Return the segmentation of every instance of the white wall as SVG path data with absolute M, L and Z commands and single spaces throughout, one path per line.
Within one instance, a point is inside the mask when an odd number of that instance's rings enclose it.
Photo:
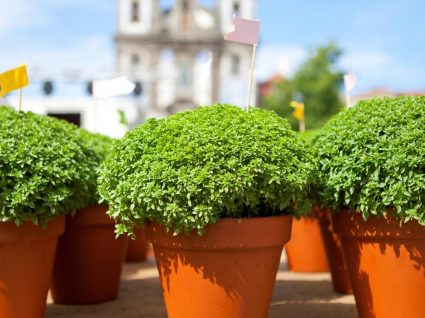
M 239 106 L 245 107 L 248 91 L 248 85 L 250 74 L 252 55 L 252 46 L 230 42 L 226 44 L 227 48 L 222 58 L 220 68 L 220 102 L 224 103 L 228 103 Z M 231 71 L 231 59 L 232 55 L 236 55 L 240 57 L 240 72 L 238 76 L 233 75 Z M 252 86 L 251 105 L 255 105 L 256 99 L 256 83 L 254 78 Z
M 52 98 L 46 97 L 25 97 L 23 105 L 22 111 L 31 111 L 39 114 L 58 113 L 81 113 L 81 127 L 93 132 L 101 133 L 112 137 L 119 138 L 125 134 L 126 129 L 119 121 L 119 115 L 118 110 L 123 110 L 130 122 L 136 120 L 136 104 L 133 98 L 119 98 L 97 99 L 95 103 L 91 97 L 56 97 Z M 17 108 L 19 101 L 15 96 L 8 99 L 8 104 Z

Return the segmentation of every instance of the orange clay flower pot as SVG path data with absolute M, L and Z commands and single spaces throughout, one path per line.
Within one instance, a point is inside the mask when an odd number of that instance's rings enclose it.
M 327 272 L 329 269 L 324 245 L 320 229 L 318 218 L 315 216 L 303 217 L 299 220 L 293 219 L 291 240 L 285 245 L 286 254 L 287 254 L 288 267 L 291 271 L 300 272 Z
M 56 249 L 58 237 L 63 233 L 65 220 L 63 216 L 49 222 L 47 229 L 27 222 L 18 227 L 13 223 L 0 223 L 0 318 L 40 318 L 44 317 L 47 294 L 49 286 Z
M 420 318 L 425 317 L 425 228 L 414 221 L 410 221 L 400 227 L 400 221 L 388 218 L 379 218 L 372 216 L 365 222 L 360 213 L 353 213 L 341 212 L 333 217 L 335 228 L 341 238 L 356 302 L 357 307 L 360 317 L 389 318 Z
M 146 260 L 148 255 L 149 248 L 149 244 L 146 238 L 145 229 L 143 228 L 139 228 L 134 230 L 134 234 L 136 235 L 136 239 L 134 240 L 130 239 L 128 245 L 128 247 L 126 257 L 126 261 L 129 262 L 141 262 Z
M 325 249 L 332 278 L 333 289 L 337 292 L 343 294 L 353 294 L 348 272 L 343 253 L 341 240 L 335 232 L 331 220 L 331 214 L 329 210 L 319 212 L 319 217 L 320 227 L 324 243 Z
M 74 217 L 68 216 L 66 220 L 65 234 L 59 240 L 51 284 L 51 294 L 55 303 L 66 304 L 85 304 L 103 302 L 115 299 L 117 297 L 122 267 L 125 256 L 128 238 L 123 235 L 116 240 L 114 230 L 114 221 L 106 215 L 107 206 L 94 206 L 77 212 Z
M 195 318 L 206 317 L 229 318 L 267 318 L 269 305 L 284 243 L 290 239 L 292 216 L 279 216 L 274 217 L 243 219 L 222 219 L 218 223 L 208 226 L 204 235 L 200 238 L 196 232 L 192 232 L 187 236 L 183 234 L 174 237 L 172 231 L 166 233 L 164 227 L 154 223 L 147 224 L 146 233 L 148 240 L 152 241 L 158 269 L 162 285 L 163 293 L 169 318 Z

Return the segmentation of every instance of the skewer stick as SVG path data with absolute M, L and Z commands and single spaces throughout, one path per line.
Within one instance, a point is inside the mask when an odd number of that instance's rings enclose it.
M 251 100 L 252 88 L 253 79 L 255 62 L 256 53 L 256 49 L 257 45 L 255 43 L 253 46 L 252 57 L 251 68 L 250 73 L 249 84 L 247 100 L 247 106 L 246 108 L 248 112 L 249 112 Z

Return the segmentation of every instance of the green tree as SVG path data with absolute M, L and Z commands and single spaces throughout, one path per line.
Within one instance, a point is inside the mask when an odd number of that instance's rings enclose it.
M 340 98 L 340 90 L 343 74 L 336 66 L 338 60 L 342 53 L 342 50 L 332 43 L 325 46 L 317 48 L 311 55 L 299 68 L 294 75 L 292 79 L 286 79 L 277 84 L 272 94 L 264 98 L 263 103 L 263 107 L 276 111 L 280 116 L 288 118 L 295 129 L 298 129 L 298 121 L 291 115 L 294 109 L 290 106 L 290 102 L 301 98 L 305 105 L 305 120 L 307 129 L 321 128 L 328 119 L 339 111 L 342 106 Z

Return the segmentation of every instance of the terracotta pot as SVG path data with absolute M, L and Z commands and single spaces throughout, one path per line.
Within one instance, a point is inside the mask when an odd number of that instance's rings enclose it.
M 5 318 L 40 318 L 44 317 L 47 296 L 57 244 L 58 236 L 63 233 L 65 220 L 63 216 L 49 222 L 47 229 L 27 222 L 18 227 L 13 223 L 0 223 L 0 317 Z
M 51 294 L 55 303 L 66 304 L 83 304 L 103 302 L 115 299 L 117 297 L 122 267 L 126 252 L 128 240 L 126 236 L 121 236 L 116 240 L 114 230 L 114 221 L 106 215 L 107 206 L 94 206 L 77 212 L 74 217 L 68 216 L 66 220 L 65 234 L 59 239 L 51 286 Z
M 134 230 L 135 236 L 136 234 L 136 239 L 134 240 L 130 239 L 128 245 L 128 247 L 126 257 L 126 261 L 129 262 L 139 262 L 144 261 L 147 259 L 149 248 L 149 244 L 146 238 L 145 232 L 145 228 L 139 228 Z
M 399 220 L 372 216 L 365 222 L 360 213 L 352 213 L 342 212 L 332 217 L 335 228 L 341 238 L 356 302 L 357 307 L 360 317 L 391 318 L 407 317 L 412 318 L 418 318 L 425 317 L 425 228 L 415 221 L 411 221 L 401 226 Z
M 172 231 L 166 233 L 164 227 L 157 224 L 147 224 L 146 233 L 148 240 L 152 241 L 167 310 L 168 318 L 190 318 L 209 317 L 232 318 L 263 318 L 267 317 L 273 288 L 280 261 L 281 254 L 284 243 L 290 239 L 291 225 L 292 216 L 273 217 L 246 219 L 224 219 L 206 228 L 206 233 L 201 237 L 194 231 L 187 236 L 183 234 L 174 237 Z
M 324 244 L 332 279 L 333 288 L 336 292 L 344 294 L 353 294 L 348 271 L 344 257 L 341 240 L 335 232 L 331 220 L 331 214 L 329 210 L 319 212 L 319 222 Z
M 329 269 L 324 245 L 320 229 L 318 218 L 315 215 L 310 217 L 303 217 L 299 220 L 293 219 L 291 240 L 285 245 L 285 249 L 287 256 L 288 267 L 291 271 L 300 272 L 327 272 Z

